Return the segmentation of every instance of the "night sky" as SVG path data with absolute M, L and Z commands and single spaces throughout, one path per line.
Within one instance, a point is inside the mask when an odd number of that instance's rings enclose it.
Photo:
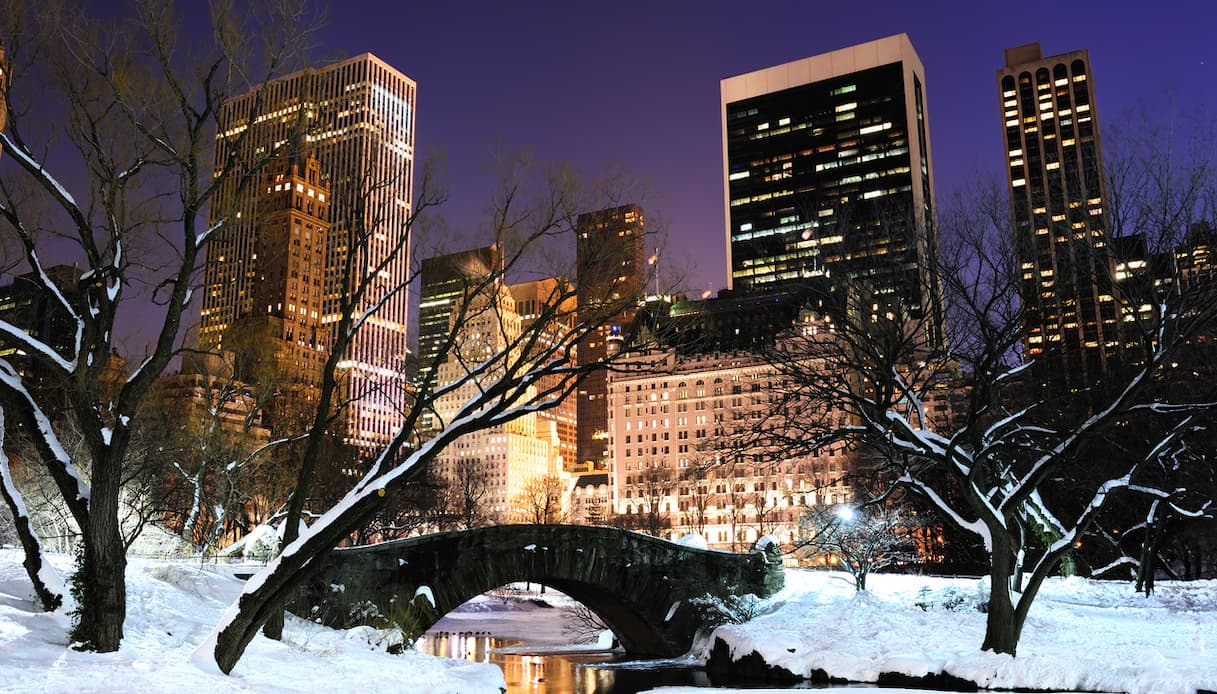
M 686 286 L 693 294 L 726 286 L 718 83 L 722 78 L 903 32 L 909 35 L 924 64 L 936 190 L 941 205 L 961 186 L 978 177 L 1002 180 L 1002 132 L 995 72 L 1004 63 L 1003 48 L 1039 40 L 1046 56 L 1083 48 L 1090 50 L 1100 126 L 1128 119 L 1136 106 L 1186 112 L 1217 105 L 1217 2 L 1150 3 L 1122 1 L 1101 3 L 1043 2 L 996 3 L 980 2 L 777 2 L 449 3 L 349 2 L 331 7 L 317 62 L 370 50 L 418 82 L 417 157 L 443 154 L 451 197 L 443 212 L 454 230 L 473 226 L 481 219 L 495 179 L 488 166 L 493 152 L 529 149 L 538 159 L 569 161 L 590 177 L 608 165 L 621 165 L 647 183 L 646 213 L 670 235 L 663 264 L 688 268 Z
M 1217 4 L 1207 0 L 1180 2 L 943 2 L 660 2 L 364 2 L 325 3 L 328 23 L 313 40 L 312 63 L 317 65 L 371 51 L 415 80 L 418 86 L 417 160 L 442 157 L 449 200 L 442 210 L 449 228 L 473 237 L 497 182 L 492 155 L 526 150 L 537 160 L 569 162 L 591 179 L 607 167 L 623 168 L 644 183 L 648 194 L 641 199 L 651 227 L 662 228 L 669 238 L 659 267 L 666 285 L 679 277 L 690 296 L 726 287 L 718 81 L 723 78 L 903 32 L 908 34 L 924 65 L 935 180 L 940 210 L 956 190 L 979 178 L 1003 182 L 1001 120 L 995 74 L 1004 61 L 1002 49 L 1038 40 L 1047 56 L 1086 47 L 1090 51 L 1100 127 L 1105 132 L 1143 106 L 1163 121 L 1169 113 L 1217 112 Z M 470 244 L 428 239 L 427 246 L 458 250 Z M 126 350 L 139 351 L 140 335 L 128 334 Z M 116 13 L 117 2 L 98 2 L 103 14 Z M 201 16 L 202 4 L 182 3 Z

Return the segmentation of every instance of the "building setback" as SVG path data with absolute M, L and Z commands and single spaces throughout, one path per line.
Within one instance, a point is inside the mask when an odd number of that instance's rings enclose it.
M 599 326 L 578 344 L 578 358 L 582 364 L 604 359 L 616 349 L 633 319 L 634 310 L 628 307 L 618 312 L 605 308 L 622 306 L 622 302 L 641 297 L 645 283 L 644 215 L 636 203 L 578 215 L 576 226 L 577 297 L 580 320 L 596 320 Z M 587 376 L 579 387 L 577 397 L 578 442 L 577 453 L 579 464 L 601 467 L 607 463 L 608 445 L 608 374 L 599 369 Z
M 902 34 L 725 79 L 721 83 L 724 204 L 729 288 L 745 290 L 806 282 L 813 278 L 864 279 L 878 295 L 888 295 L 918 316 L 929 316 L 940 325 L 935 274 L 934 192 L 923 67 L 907 36 Z
M 1108 227 L 1103 162 L 1090 61 L 1085 49 L 1044 58 L 1038 42 L 1005 50 L 1005 66 L 997 71 L 1015 248 L 1024 316 L 1024 338 L 1027 354 L 1041 365 L 1039 379 L 1070 389 L 1085 388 L 1101 376 L 1121 350 L 1120 309 L 1114 296 L 1112 270 L 1115 261 Z
M 409 259 L 408 221 L 411 211 L 415 122 L 415 82 L 373 55 L 365 54 L 327 66 L 293 73 L 224 103 L 218 117 L 216 161 L 224 161 L 238 136 L 252 128 L 242 143 L 244 157 L 266 155 L 281 147 L 308 147 L 319 161 L 321 176 L 332 189 L 331 226 L 322 278 L 321 324 L 326 327 L 336 324 L 340 298 L 349 293 L 360 277 L 347 277 L 343 270 L 349 255 L 356 276 L 372 270 L 378 275 L 355 313 L 380 303 L 376 316 L 362 327 L 341 364 L 346 377 L 343 398 L 351 400 L 340 428 L 345 443 L 373 451 L 389 440 L 402 423 L 401 409 L 405 396 L 404 368 L 408 357 L 407 334 Z M 260 271 L 256 243 L 258 219 L 256 194 L 237 197 L 238 176 L 225 181 L 212 205 L 210 223 L 224 222 L 210 246 L 205 274 L 199 343 L 202 349 L 223 350 L 234 322 L 253 313 Z M 283 320 L 300 319 L 300 305 Z

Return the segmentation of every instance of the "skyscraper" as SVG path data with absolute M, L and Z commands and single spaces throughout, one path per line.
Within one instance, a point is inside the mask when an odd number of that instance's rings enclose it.
M 251 382 L 267 376 L 287 380 L 297 384 L 315 383 L 328 354 L 329 336 L 323 324 L 322 292 L 329 225 L 329 188 L 321 179 L 319 163 L 314 156 L 285 156 L 270 162 L 264 177 L 258 207 L 259 225 L 255 245 L 259 277 L 252 283 L 253 311 L 235 321 L 229 333 L 230 348 L 257 353 L 258 360 L 270 360 L 245 370 L 254 354 L 240 355 L 236 362 L 238 379 Z M 244 340 L 235 333 L 246 332 Z
M 578 309 L 583 316 L 593 316 L 601 324 L 578 344 L 578 357 L 581 363 L 590 363 L 607 358 L 623 336 L 623 332 L 633 317 L 630 309 L 615 313 L 604 309 L 641 295 L 645 282 L 644 216 L 641 208 L 635 203 L 578 215 L 576 222 L 576 261 L 578 269 L 577 288 Z M 578 424 L 578 460 L 580 464 L 604 465 L 608 451 L 608 388 L 606 371 L 595 371 L 585 378 L 578 390 L 577 420 Z
M 328 202 L 331 220 L 324 267 L 310 281 L 321 281 L 320 323 L 331 331 L 338 318 L 339 301 L 367 274 L 373 281 L 354 312 L 379 306 L 374 316 L 362 326 L 343 359 L 346 407 L 341 430 L 346 443 L 371 451 L 388 440 L 401 424 L 407 340 L 409 257 L 408 220 L 411 212 L 415 121 L 415 82 L 370 53 L 340 62 L 286 76 L 223 104 L 218 119 L 216 162 L 225 162 L 230 147 L 240 141 L 245 156 L 270 153 L 281 147 L 310 148 L 333 195 Z M 223 349 L 234 322 L 264 308 L 253 305 L 259 276 L 257 195 L 238 196 L 238 175 L 226 180 L 212 205 L 211 224 L 230 214 L 210 245 L 205 277 L 199 343 L 203 349 Z M 294 290 L 305 291 L 302 278 L 289 278 L 288 291 Z M 298 186 L 301 206 L 315 202 Z M 301 303 L 284 320 L 300 320 Z M 355 273 L 343 273 L 349 257 Z M 244 140 L 235 139 L 248 129 L 253 129 Z
M 821 279 L 866 278 L 872 292 L 899 300 L 916 315 L 939 316 L 935 274 L 934 194 L 923 66 L 906 35 L 902 34 L 721 80 L 724 200 L 729 287 L 746 290 Z
M 556 427 L 541 419 L 536 412 L 528 412 L 512 420 L 465 434 L 441 451 L 435 461 L 436 472 L 465 498 L 485 496 L 479 503 L 494 521 L 520 520 L 519 498 L 529 485 L 557 472 L 558 438 Z M 483 387 L 503 376 L 508 366 L 500 360 L 484 372 L 474 375 L 472 371 L 494 356 L 519 344 L 522 323 L 511 290 L 497 282 L 469 296 L 469 315 L 455 328 L 457 341 L 447 358 L 436 370 L 435 379 L 441 387 L 459 384 L 452 390 L 435 398 L 435 411 L 440 427 L 453 422 L 463 407 L 480 396 Z M 537 393 L 530 384 L 517 402 L 529 402 Z
M 1111 269 L 1113 258 L 1106 227 L 1105 188 L 1099 132 L 1088 52 L 1081 50 L 1044 58 L 1038 42 L 1005 50 L 1005 66 L 996 72 L 999 85 L 1016 258 L 1021 278 L 1020 291 L 1024 314 L 1024 337 L 1027 354 L 1043 365 L 1042 376 L 1068 388 L 1085 387 L 1101 375 L 1120 348 L 1119 323 L 1120 309 L 1113 297 Z
M 419 380 L 420 384 L 433 378 L 434 362 L 451 330 L 450 322 L 453 309 L 460 305 L 467 295 L 490 277 L 499 262 L 499 255 L 494 245 L 422 259 L 420 273 L 420 295 L 418 336 Z

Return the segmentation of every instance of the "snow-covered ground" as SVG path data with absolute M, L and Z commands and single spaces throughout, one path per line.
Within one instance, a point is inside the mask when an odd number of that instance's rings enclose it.
M 1217 690 L 1217 581 L 1160 582 L 1151 598 L 1134 593 L 1131 584 L 1077 579 L 1050 579 L 1031 608 L 1016 658 L 980 651 L 986 616 L 975 609 L 985 588 L 984 581 L 881 574 L 870 576 L 867 593 L 856 594 L 847 576 L 832 573 L 787 570 L 787 587 L 766 605 L 765 614 L 745 624 L 720 627 L 715 633 L 739 656 L 757 650 L 767 662 L 804 675 L 819 668 L 834 676 L 861 682 L 874 681 L 882 671 L 918 675 L 944 672 L 990 687 L 1154 693 L 1190 693 L 1200 689 Z
M 238 593 L 242 583 L 223 565 L 131 559 L 128 568 L 128 614 L 122 648 L 116 653 L 101 655 L 76 652 L 66 646 L 67 615 L 34 612 L 30 597 L 30 585 L 17 550 L 0 548 L 0 692 L 282 692 L 360 692 L 403 691 L 437 694 L 498 693 L 504 682 L 501 670 L 491 665 L 426 656 L 412 651 L 393 656 L 371 643 L 377 635 L 369 629 L 340 632 L 289 617 L 283 643 L 256 637 L 230 677 L 206 672 L 191 664 L 190 656 Z M 57 556 L 52 561 L 63 570 L 70 564 L 70 557 Z
M 1074 579 L 1049 581 L 1033 608 L 1016 659 L 979 652 L 985 616 L 974 609 L 984 585 L 978 580 L 872 575 L 868 593 L 856 595 L 849 580 L 838 573 L 787 571 L 787 588 L 762 606 L 762 615 L 747 624 L 720 627 L 715 633 L 741 655 L 756 649 L 771 663 L 803 674 L 819 668 L 836 677 L 870 682 L 881 672 L 945 672 L 996 688 L 1184 693 L 1217 688 L 1217 581 L 1160 584 L 1153 598 L 1138 596 L 1127 583 L 1103 583 Z M 368 629 L 339 632 L 291 618 L 283 644 L 256 637 L 231 677 L 213 674 L 192 666 L 189 656 L 240 590 L 229 567 L 185 561 L 131 560 L 128 569 L 129 610 L 123 647 L 118 653 L 101 655 L 74 652 L 66 644 L 67 616 L 34 612 L 19 551 L 0 548 L 0 692 L 328 691 L 332 692 L 409 691 L 423 693 L 494 693 L 503 685 L 504 677 L 497 667 L 411 653 L 387 655 Z M 572 642 L 563 595 L 546 593 L 549 608 L 484 596 L 447 617 L 436 628 L 453 632 L 481 630 L 493 611 L 496 636 L 540 646 Z M 689 693 L 692 688 L 660 688 L 664 694 Z M 58 556 L 54 563 L 66 569 L 70 558 Z

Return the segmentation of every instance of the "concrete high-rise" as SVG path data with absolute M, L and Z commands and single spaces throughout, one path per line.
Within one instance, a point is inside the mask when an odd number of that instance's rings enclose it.
M 624 337 L 633 316 L 633 307 L 627 306 L 631 299 L 641 298 L 645 283 L 644 215 L 636 203 L 578 215 L 576 222 L 577 297 L 580 320 L 594 319 L 599 326 L 578 343 L 578 358 L 581 363 L 591 363 L 607 358 Z M 602 467 L 608 462 L 608 373 L 601 370 L 590 373 L 579 386 L 577 397 L 578 444 L 577 451 L 579 465 Z
M 556 425 L 540 418 L 536 412 L 528 412 L 512 420 L 465 434 L 444 449 L 435 460 L 435 471 L 462 495 L 484 494 L 481 510 L 497 522 L 523 519 L 520 497 L 527 489 L 549 475 L 556 475 L 559 445 Z M 483 388 L 505 374 L 508 365 L 500 359 L 484 372 L 476 375 L 472 371 L 494 356 L 518 347 L 522 323 L 511 290 L 496 282 L 469 296 L 467 318 L 455 327 L 457 342 L 435 373 L 436 383 L 453 389 L 434 399 L 437 427 L 452 423 L 467 404 L 482 396 Z M 528 385 L 514 404 L 529 402 L 536 397 L 536 388 Z
M 1024 337 L 1027 354 L 1043 366 L 1041 379 L 1072 389 L 1086 387 L 1103 373 L 1120 350 L 1119 310 L 1112 284 L 1113 251 L 1106 226 L 1106 193 L 1093 81 L 1088 53 L 1084 50 L 1044 57 L 1038 42 L 1005 50 L 1005 66 L 997 71 L 1014 238 L 1024 316 Z
M 306 188 L 296 187 L 300 205 L 327 202 L 331 218 L 325 264 L 308 282 L 320 281 L 321 306 L 308 305 L 307 312 L 318 311 L 321 324 L 333 332 L 342 296 L 350 296 L 357 283 L 371 272 L 372 282 L 354 310 L 355 314 L 377 305 L 376 314 L 361 327 L 342 360 L 344 399 L 349 401 L 339 428 L 345 443 L 373 451 L 391 437 L 402 424 L 407 346 L 409 255 L 408 224 L 412 203 L 416 84 L 412 80 L 370 53 L 324 67 L 301 71 L 270 82 L 253 91 L 223 103 L 218 118 L 216 162 L 226 161 L 231 147 L 241 146 L 240 154 L 251 159 L 283 147 L 310 149 L 319 161 L 321 177 L 331 189 L 331 200 L 309 199 Z M 261 272 L 257 244 L 259 218 L 256 194 L 238 195 L 239 175 L 225 180 L 212 206 L 211 223 L 227 218 L 210 245 L 205 275 L 199 342 L 202 349 L 224 349 L 235 323 L 259 310 L 254 304 Z M 299 319 L 300 303 L 284 320 Z M 356 272 L 343 273 L 348 260 Z
M 872 294 L 891 297 L 917 317 L 932 318 L 931 329 L 941 324 L 935 267 L 934 191 L 923 66 L 907 36 L 901 34 L 725 79 L 721 83 L 724 206 L 730 288 L 744 290 L 829 280 L 838 288 L 844 278 L 865 280 Z

